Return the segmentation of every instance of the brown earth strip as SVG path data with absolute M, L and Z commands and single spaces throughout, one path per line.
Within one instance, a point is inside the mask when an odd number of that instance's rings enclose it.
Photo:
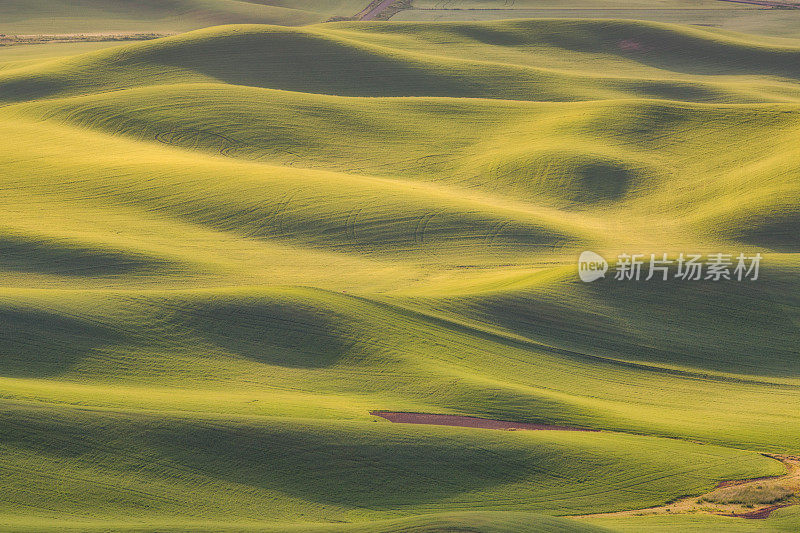
M 768 518 L 773 511 L 782 508 L 787 507 L 792 504 L 781 504 L 779 505 L 774 505 L 756 510 L 743 513 L 738 513 L 722 514 L 722 516 L 745 518 L 746 519 L 764 519 Z
M 598 430 L 567 426 L 543 424 L 514 422 L 468 416 L 439 414 L 404 412 L 382 411 L 370 411 L 371 415 L 381 417 L 395 423 L 438 425 L 499 430 L 549 430 L 572 431 L 596 431 Z

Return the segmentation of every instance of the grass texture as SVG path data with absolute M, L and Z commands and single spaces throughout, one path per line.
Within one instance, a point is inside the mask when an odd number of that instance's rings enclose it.
M 173 32 L 184 31 L 222 24 L 241 24 L 245 23 L 278 24 L 291 26 L 322 22 L 334 16 L 350 17 L 360 11 L 366 4 L 358 0 L 141 0 L 133 2 L 128 0 L 5 0 L 0 7 L 0 33 L 11 34 L 49 34 L 126 31 L 150 31 Z
M 305 26 L 229 25 L 73 54 L 0 56 L 0 272 L 0 480 L 0 527 L 8 530 L 145 531 L 526 531 L 797 530 L 797 508 L 781 509 L 764 522 L 705 516 L 568 519 L 573 515 L 642 508 L 709 491 L 721 480 L 782 474 L 783 466 L 758 452 L 800 454 L 800 280 L 800 43 L 667 24 L 624 21 L 549 19 L 475 23 L 337 23 Z M 759 281 L 579 282 L 576 259 L 587 248 L 613 258 L 620 253 L 762 253 Z M 390 424 L 368 414 L 375 409 L 446 413 L 579 426 L 600 432 L 509 432 Z M 236 9 L 290 16 L 312 23 L 315 3 L 236 3 Z M 172 3 L 152 3 L 153 17 L 170 17 Z M 318 10 L 332 13 L 347 2 L 330 2 Z

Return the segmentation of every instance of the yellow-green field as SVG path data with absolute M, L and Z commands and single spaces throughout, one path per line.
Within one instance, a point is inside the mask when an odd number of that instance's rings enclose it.
M 0 529 L 12 531 L 274 531 L 325 532 L 798 531 L 799 506 L 780 508 L 763 521 L 704 514 L 579 518 L 588 514 L 641 509 L 708 492 L 720 481 L 782 475 L 786 468 L 763 453 L 800 455 L 800 42 L 652 22 L 550 18 L 493 22 L 313 23 L 362 10 L 364 2 L 102 2 L 17 4 L 11 27 L 43 29 L 33 8 L 56 10 L 55 31 L 122 30 L 176 31 L 232 21 L 264 23 L 215 26 L 155 40 L 122 44 L 52 44 L 0 49 Z M 590 285 L 577 278 L 578 255 L 588 249 L 612 259 L 623 253 L 763 254 L 757 281 L 615 281 L 612 273 Z M 503 431 L 390 423 L 369 413 L 373 410 L 443 413 L 572 426 L 598 431 Z
M 800 38 L 800 9 L 777 9 L 764 5 L 751 4 L 730 0 L 572 0 L 568 1 L 560 0 L 412 0 L 408 6 L 391 17 L 392 21 L 478 21 L 535 18 L 626 19 L 693 25 L 725 31 L 735 31 L 782 38 Z M 798 0 L 764 0 L 791 5 L 800 6 Z
M 278 24 L 291 26 L 322 22 L 332 17 L 339 16 L 349 17 L 361 11 L 367 2 L 360 0 L 118 0 L 4 0 L 0 5 L 0 33 L 11 34 L 57 34 L 79 32 L 158 31 L 183 31 L 221 24 L 244 23 Z

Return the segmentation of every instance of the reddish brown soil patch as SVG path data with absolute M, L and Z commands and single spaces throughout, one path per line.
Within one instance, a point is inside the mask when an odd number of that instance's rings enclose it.
M 721 516 L 735 517 L 749 519 L 765 519 L 769 517 L 772 512 L 778 509 L 782 508 L 787 507 L 792 504 L 778 504 L 743 513 L 736 513 L 722 514 Z
M 566 426 L 529 423 L 522 423 L 490 419 L 469 416 L 405 412 L 379 411 L 370 411 L 371 415 L 382 417 L 394 423 L 438 425 L 503 430 L 550 430 L 573 431 L 597 431 L 597 430 Z

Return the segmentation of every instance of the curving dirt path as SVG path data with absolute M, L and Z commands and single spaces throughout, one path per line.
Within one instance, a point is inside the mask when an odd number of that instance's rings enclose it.
M 470 416 L 388 411 L 370 411 L 371 415 L 378 416 L 395 423 L 438 425 L 501 430 L 549 430 L 572 431 L 598 431 L 598 430 L 575 427 L 543 424 L 511 422 Z
M 766 519 L 775 510 L 800 503 L 800 456 L 792 456 L 772 454 L 763 455 L 782 462 L 787 467 L 787 473 L 781 476 L 768 477 L 720 482 L 714 490 L 703 495 L 683 498 L 666 505 L 643 509 L 606 513 L 573 516 L 569 518 L 623 517 L 670 514 L 701 513 L 749 519 Z

